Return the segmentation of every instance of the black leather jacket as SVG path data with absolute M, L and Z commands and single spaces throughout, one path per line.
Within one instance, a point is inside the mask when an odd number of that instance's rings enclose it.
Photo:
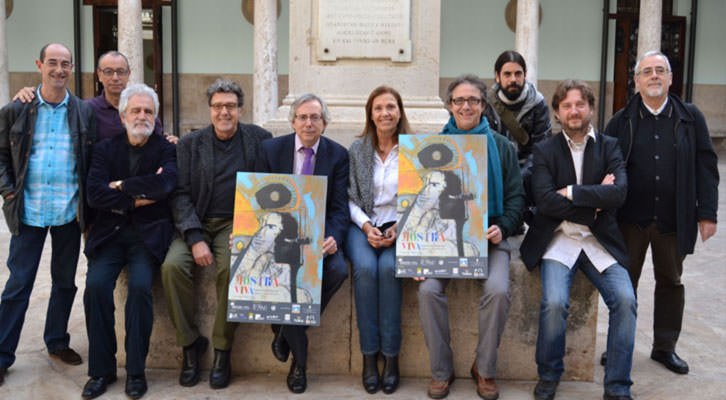
M 12 235 L 19 235 L 20 221 L 24 202 L 23 193 L 31 146 L 32 145 L 39 101 L 37 97 L 31 102 L 24 104 L 18 101 L 8 104 L 0 110 L 0 194 L 4 198 L 3 209 L 5 220 Z M 96 118 L 93 109 L 76 96 L 70 95 L 68 103 L 68 117 L 73 149 L 77 159 L 78 189 L 79 201 L 76 217 L 82 231 L 91 220 L 86 200 L 86 180 L 96 133 Z M 12 193 L 13 197 L 8 198 Z

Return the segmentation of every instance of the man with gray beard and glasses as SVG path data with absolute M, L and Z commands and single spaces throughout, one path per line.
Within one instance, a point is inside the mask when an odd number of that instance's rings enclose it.
M 639 92 L 631 98 L 626 106 L 615 114 L 607 125 L 605 134 L 617 138 L 622 151 L 627 171 L 628 191 L 624 205 L 618 210 L 617 219 L 626 243 L 630 262 L 628 270 L 633 287 L 637 296 L 638 284 L 647 252 L 650 247 L 655 281 L 653 329 L 651 358 L 676 374 L 688 374 L 689 365 L 675 353 L 675 349 L 681 331 L 685 304 L 685 291 L 681 279 L 685 257 L 694 252 L 698 233 L 704 242 L 716 233 L 717 225 L 719 171 L 717 157 L 704 116 L 695 105 L 684 102 L 676 95 L 669 93 L 673 75 L 668 57 L 658 51 L 650 51 L 643 54 L 636 63 L 633 80 Z M 603 354 L 601 364 L 607 364 L 607 355 Z
M 107 386 L 116 380 L 116 339 L 114 331 L 114 302 L 113 293 L 116 281 L 124 265 L 128 272 L 128 293 L 125 314 L 127 364 L 125 393 L 132 398 L 139 398 L 148 390 L 144 373 L 153 321 L 153 310 L 151 290 L 152 279 L 163 260 L 172 238 L 173 230 L 171 213 L 167 200 L 177 184 L 176 147 L 159 135 L 152 135 L 159 102 L 156 93 L 145 84 L 132 84 L 121 93 L 118 112 L 125 127 L 125 133 L 102 141 L 95 146 L 88 176 L 88 203 L 97 213 L 87 238 L 85 252 L 89 260 L 84 297 L 84 305 L 89 343 L 89 379 L 81 395 L 88 400 L 104 393 Z

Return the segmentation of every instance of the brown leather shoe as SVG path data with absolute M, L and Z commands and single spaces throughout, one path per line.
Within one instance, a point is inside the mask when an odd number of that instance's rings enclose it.
M 482 399 L 487 400 L 495 400 L 499 398 L 498 386 L 494 378 L 483 378 L 479 375 L 478 370 L 476 366 L 476 360 L 471 369 L 471 374 L 477 385 L 477 393 Z
M 432 379 L 429 385 L 427 394 L 430 398 L 435 399 L 442 399 L 448 396 L 450 386 L 456 378 L 453 371 L 451 375 L 447 380 L 443 381 L 437 381 Z
M 52 351 L 48 351 L 50 355 L 58 358 L 65 363 L 71 365 L 79 365 L 82 363 L 82 359 L 80 355 L 72 349 L 67 347 L 67 348 L 60 349 Z

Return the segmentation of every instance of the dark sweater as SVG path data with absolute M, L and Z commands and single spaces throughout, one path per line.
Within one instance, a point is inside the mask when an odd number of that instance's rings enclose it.
M 242 148 L 242 143 L 236 135 L 227 140 L 221 140 L 214 136 L 214 165 L 215 173 L 214 182 L 210 206 L 205 217 L 208 218 L 233 218 L 233 213 L 237 171 L 242 171 L 244 168 L 244 158 Z
M 675 215 L 676 211 L 676 153 L 674 132 L 673 128 L 676 122 L 671 101 L 657 117 L 648 111 L 642 103 L 637 117 L 639 121 L 633 140 L 632 155 L 626 164 L 629 184 L 629 189 L 626 202 L 620 210 L 620 219 L 636 223 L 644 227 L 655 221 L 660 233 L 673 233 L 676 229 Z

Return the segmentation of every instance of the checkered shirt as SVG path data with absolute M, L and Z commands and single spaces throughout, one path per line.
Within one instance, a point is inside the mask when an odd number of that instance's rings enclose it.
M 76 161 L 74 154 L 68 119 L 68 104 L 69 94 L 67 90 L 64 100 L 55 107 L 42 99 L 39 86 L 36 91 L 39 102 L 24 189 L 24 208 L 21 220 L 26 225 L 41 227 L 62 225 L 71 222 L 76 216 L 79 198 L 79 186 Z

